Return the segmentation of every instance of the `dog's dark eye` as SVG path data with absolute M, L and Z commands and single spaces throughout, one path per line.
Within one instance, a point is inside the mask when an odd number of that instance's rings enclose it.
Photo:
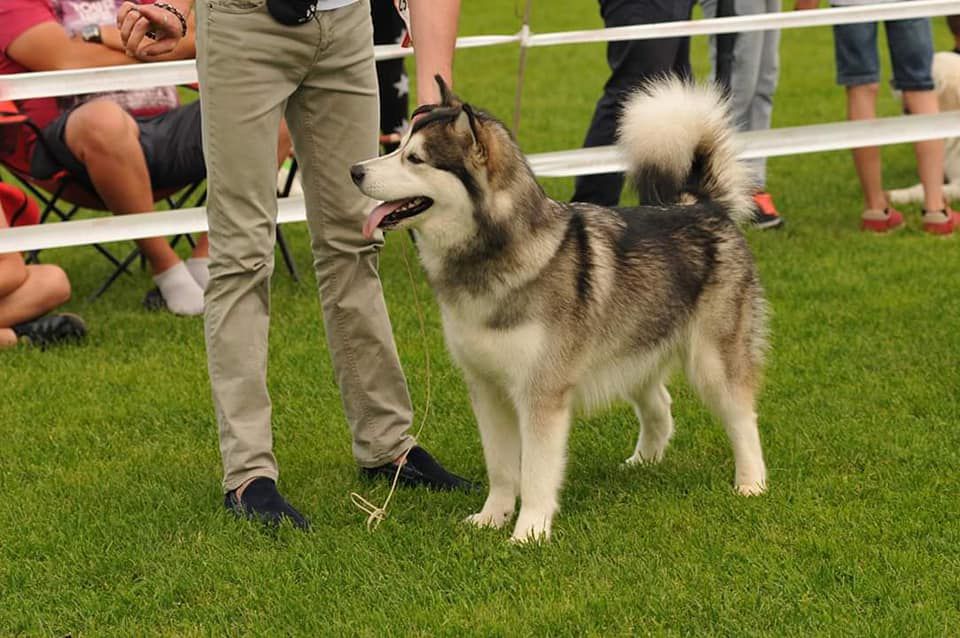
M 410 154 L 406 157 L 407 161 L 413 164 L 422 164 L 423 160 L 416 155 L 414 154 Z

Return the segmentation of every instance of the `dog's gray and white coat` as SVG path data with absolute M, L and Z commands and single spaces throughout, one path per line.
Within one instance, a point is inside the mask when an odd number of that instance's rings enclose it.
M 674 428 L 665 381 L 674 364 L 681 364 L 694 388 L 725 426 L 734 451 L 736 491 L 756 495 L 766 488 L 766 473 L 754 409 L 765 347 L 765 305 L 752 256 L 736 222 L 748 218 L 751 208 L 744 171 L 731 146 L 726 106 L 717 90 L 666 79 L 640 90 L 629 101 L 621 123 L 620 142 L 630 161 L 632 179 L 647 205 L 619 210 L 551 200 L 543 192 L 508 130 L 496 119 L 463 103 L 440 82 L 444 102 L 419 119 L 396 152 L 353 166 L 353 179 L 366 195 L 385 202 L 372 211 L 364 231 L 414 227 L 422 263 L 438 299 L 448 348 L 465 376 L 480 431 L 489 478 L 489 494 L 481 510 L 467 519 L 475 525 L 501 527 L 511 519 L 519 495 L 521 503 L 512 538 L 518 541 L 547 538 L 557 509 L 573 409 L 602 406 L 621 397 L 632 403 L 642 427 L 629 465 L 661 461 Z

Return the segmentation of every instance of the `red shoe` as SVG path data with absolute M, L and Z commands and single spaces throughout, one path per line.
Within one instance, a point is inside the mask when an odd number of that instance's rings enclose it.
M 878 233 L 885 233 L 889 231 L 897 229 L 903 226 L 904 220 L 903 214 L 890 206 L 882 210 L 874 209 L 868 209 L 863 212 L 861 216 L 861 230 Z
M 755 207 L 752 219 L 753 226 L 760 229 L 766 229 L 777 228 L 783 225 L 784 221 L 780 216 L 773 202 L 772 197 L 768 192 L 757 192 L 753 196 Z
M 939 235 L 951 235 L 955 229 L 960 228 L 960 213 L 954 211 L 948 206 L 943 209 L 934 211 L 924 211 L 922 216 L 923 226 L 924 230 L 929 233 Z

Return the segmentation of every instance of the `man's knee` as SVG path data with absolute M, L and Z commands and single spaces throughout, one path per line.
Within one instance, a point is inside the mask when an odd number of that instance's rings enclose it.
M 8 255 L 0 256 L 0 298 L 6 297 L 22 286 L 28 277 L 27 269 L 22 260 L 18 255 L 12 256 Z
M 31 279 L 37 278 L 36 285 L 42 290 L 47 305 L 51 308 L 55 308 L 69 301 L 71 297 L 71 287 L 68 277 L 63 269 L 55 265 L 45 264 L 41 265 L 27 266 L 31 271 Z
M 65 141 L 72 152 L 83 162 L 89 154 L 104 155 L 121 151 L 126 153 L 132 145 L 138 144 L 139 130 L 134 118 L 111 100 L 101 99 L 84 104 L 73 111 L 68 118 L 65 131 Z

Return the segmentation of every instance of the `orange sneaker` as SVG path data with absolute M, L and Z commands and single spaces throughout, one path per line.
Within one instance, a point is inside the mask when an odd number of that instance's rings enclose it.
M 863 212 L 861 216 L 861 230 L 879 233 L 885 233 L 889 231 L 897 229 L 903 226 L 904 220 L 902 213 L 892 207 L 888 207 L 882 210 L 878 209 L 868 209 Z
M 752 220 L 754 227 L 761 229 L 767 229 L 778 228 L 782 226 L 784 221 L 780 216 L 773 202 L 772 197 L 768 192 L 758 192 L 753 195 L 755 208 Z
M 923 227 L 926 232 L 938 235 L 951 235 L 955 229 L 960 228 L 960 213 L 954 211 L 948 206 L 943 209 L 934 211 L 928 211 L 924 210 L 922 215 Z

